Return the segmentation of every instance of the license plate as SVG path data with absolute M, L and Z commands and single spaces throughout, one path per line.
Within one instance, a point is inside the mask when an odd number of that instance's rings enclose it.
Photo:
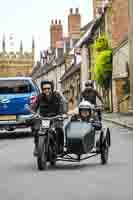
M 1 115 L 0 117 L 0 121 L 2 121 L 9 120 L 7 121 L 12 120 L 16 120 L 16 115 Z
M 49 128 L 50 126 L 50 120 L 42 120 L 42 128 Z

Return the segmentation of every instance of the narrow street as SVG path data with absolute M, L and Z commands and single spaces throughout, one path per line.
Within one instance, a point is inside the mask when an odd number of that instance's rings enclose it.
M 132 173 L 133 167 L 133 158 L 132 154 L 133 150 L 133 131 L 123 128 L 117 126 L 109 123 L 105 125 L 107 125 L 111 128 L 112 144 L 110 153 L 110 157 L 108 165 L 101 166 L 100 161 L 100 156 L 95 157 L 83 162 L 74 164 L 72 163 L 68 163 L 58 162 L 56 168 L 50 168 L 46 171 L 38 171 L 36 164 L 36 161 L 32 154 L 33 150 L 33 138 L 28 137 L 24 138 L 16 138 L 1 139 L 0 142 L 0 194 L 2 200 L 25 200 L 29 199 L 36 200 L 40 200 L 44 199 L 49 200 L 55 199 L 56 200 L 102 200 L 133 200 L 133 191 L 132 187 L 133 183 L 133 177 Z

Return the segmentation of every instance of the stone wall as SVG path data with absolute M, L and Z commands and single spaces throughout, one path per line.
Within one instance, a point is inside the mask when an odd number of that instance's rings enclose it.
M 79 70 L 76 72 L 68 78 L 62 82 L 62 85 L 63 93 L 66 98 L 68 102 L 68 109 L 71 110 L 75 109 L 77 106 L 79 102 L 80 88 L 80 70 Z
M 124 99 L 123 85 L 125 81 L 125 79 L 128 79 L 128 64 L 127 66 L 128 60 L 128 43 L 126 40 L 118 49 L 117 47 L 116 51 L 113 56 L 113 72 L 112 76 L 113 80 L 113 111 L 115 112 L 119 112 L 121 110 L 119 106 L 120 106 L 120 101 L 123 97 Z

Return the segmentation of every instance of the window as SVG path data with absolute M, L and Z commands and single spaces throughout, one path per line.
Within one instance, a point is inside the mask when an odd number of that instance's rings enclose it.
M 123 95 L 128 95 L 130 91 L 130 83 L 128 79 L 125 79 L 122 86 L 123 90 Z
M 30 82 L 31 81 L 25 80 L 0 80 L 0 94 L 12 94 L 19 93 L 19 94 L 23 93 L 27 93 L 32 92 L 34 91 L 34 87 L 33 86 Z

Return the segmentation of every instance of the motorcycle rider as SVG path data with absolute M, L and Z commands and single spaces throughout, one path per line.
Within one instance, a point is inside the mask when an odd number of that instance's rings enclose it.
M 35 112 L 39 111 L 39 114 L 44 117 L 46 117 L 50 114 L 55 116 L 57 115 L 61 115 L 65 113 L 65 104 L 64 100 L 61 95 L 61 94 L 55 91 L 54 90 L 54 86 L 53 81 L 46 80 L 42 80 L 44 81 L 41 81 L 41 88 L 42 92 L 38 97 L 36 102 L 33 108 L 32 108 L 34 111 Z M 38 132 L 40 127 L 40 120 L 34 119 L 32 125 L 32 129 L 34 137 L 34 145 L 35 143 L 34 155 L 37 155 L 38 136 Z M 64 146 L 64 135 L 62 127 L 58 126 L 54 128 L 56 128 L 56 132 L 58 136 L 58 138 L 57 136 L 60 151 L 62 151 Z
M 94 84 L 92 80 L 88 80 L 87 82 L 86 80 L 85 87 L 85 88 L 82 92 L 80 98 L 80 103 L 83 99 L 87 101 L 88 101 L 92 104 L 96 105 L 96 98 L 97 96 L 100 101 L 101 101 L 102 105 L 104 103 L 102 98 L 100 94 L 98 92 L 94 87 Z M 102 119 L 101 115 L 101 111 L 99 110 L 97 111 L 99 118 L 100 122 Z

